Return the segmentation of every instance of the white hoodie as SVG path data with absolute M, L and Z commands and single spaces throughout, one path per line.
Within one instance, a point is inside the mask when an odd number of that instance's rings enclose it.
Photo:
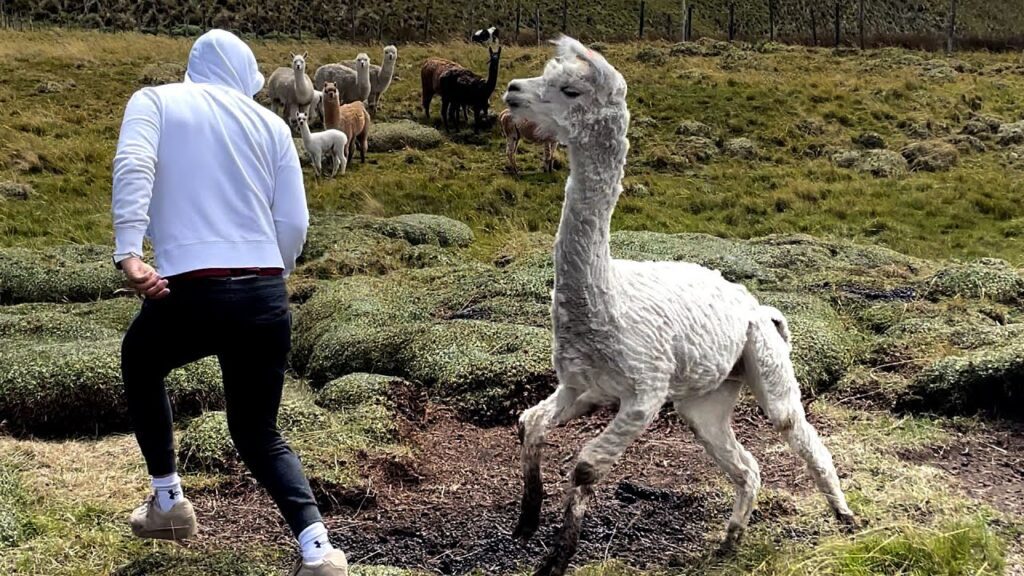
M 144 235 L 152 241 L 157 269 L 165 277 L 203 268 L 270 267 L 284 268 L 286 276 L 293 268 L 307 236 L 308 216 L 302 173 L 290 130 L 282 119 L 252 99 L 265 82 L 250 48 L 239 38 L 223 30 L 213 30 L 200 37 L 191 48 L 185 82 L 140 89 L 127 104 L 113 166 L 112 214 L 116 241 L 115 262 L 132 253 L 141 255 Z

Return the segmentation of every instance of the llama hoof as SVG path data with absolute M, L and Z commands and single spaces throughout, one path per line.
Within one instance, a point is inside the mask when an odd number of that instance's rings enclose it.
M 563 576 L 567 570 L 566 562 L 562 562 L 559 556 L 556 552 L 553 552 L 547 556 L 544 561 L 533 574 L 533 576 Z
M 535 534 L 539 527 L 539 517 L 529 517 L 534 515 L 522 514 L 512 534 L 513 539 L 517 540 L 524 543 L 530 540 Z
M 852 513 L 837 513 L 836 516 L 842 526 L 842 530 L 847 533 L 854 533 L 862 527 L 862 522 L 857 519 Z

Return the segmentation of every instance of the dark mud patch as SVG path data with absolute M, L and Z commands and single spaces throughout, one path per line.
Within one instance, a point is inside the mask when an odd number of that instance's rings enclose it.
M 900 452 L 899 456 L 906 461 L 934 466 L 943 470 L 958 480 L 961 489 L 969 496 L 987 503 L 1011 517 L 1024 518 L 1024 424 L 986 424 L 981 429 L 973 428 L 966 431 L 951 431 L 952 438 L 944 443 L 925 446 Z
M 365 458 L 362 468 L 366 486 L 363 496 L 337 487 L 326 492 L 336 498 L 323 510 L 334 541 L 347 552 L 350 562 L 414 568 L 447 575 L 473 573 L 504 574 L 535 567 L 546 552 L 560 522 L 562 494 L 577 451 L 604 428 L 613 414 L 607 409 L 550 433 L 544 461 L 545 499 L 540 532 L 525 545 L 510 538 L 518 513 L 521 484 L 516 433 L 513 427 L 480 428 L 461 422 L 443 408 L 428 406 L 426 423 L 406 441 L 414 448 L 412 456 L 377 456 Z M 723 533 L 734 500 L 732 487 L 673 413 L 666 411 L 628 451 L 599 489 L 584 524 L 576 565 L 613 558 L 640 569 L 669 567 L 678 562 L 692 564 L 710 560 Z M 204 528 L 197 545 L 234 538 L 293 548 L 288 531 L 269 498 L 243 475 L 243 481 L 191 494 Z M 733 416 L 737 436 L 760 463 L 764 486 L 777 490 L 775 497 L 761 498 L 751 523 L 776 522 L 785 534 L 785 518 L 797 514 L 790 496 L 815 491 L 802 463 L 791 454 L 754 405 L 744 401 Z M 810 409 L 812 422 L 825 435 L 829 423 L 815 420 Z M 791 538 L 813 538 L 818 535 L 792 533 Z M 822 498 L 821 514 L 829 513 Z

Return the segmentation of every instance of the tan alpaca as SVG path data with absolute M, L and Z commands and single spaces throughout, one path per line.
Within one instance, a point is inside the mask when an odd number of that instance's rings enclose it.
M 326 82 L 324 88 L 324 116 L 326 129 L 336 129 L 344 132 L 348 139 L 348 146 L 347 161 L 352 162 L 356 144 L 358 144 L 361 156 L 361 162 L 365 163 L 368 133 L 372 122 L 369 112 L 363 102 L 356 102 L 340 105 L 337 87 L 332 82 Z
M 539 135 L 535 124 L 527 121 L 516 122 L 512 116 L 510 110 L 506 109 L 499 114 L 499 123 L 507 142 L 506 151 L 509 167 L 515 176 L 519 174 L 516 157 L 520 140 L 543 145 L 543 172 L 554 172 L 554 152 L 557 146 L 557 141 L 550 137 Z

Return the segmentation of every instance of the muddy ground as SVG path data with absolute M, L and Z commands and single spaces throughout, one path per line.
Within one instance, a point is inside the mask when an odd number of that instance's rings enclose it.
M 416 449 L 414 458 L 367 459 L 363 469 L 370 480 L 364 489 L 339 491 L 327 486 L 315 486 L 334 539 L 346 550 L 352 563 L 398 566 L 454 575 L 470 573 L 504 574 L 535 565 L 542 557 L 560 519 L 560 497 L 576 452 L 586 440 L 596 435 L 610 418 L 610 412 L 596 413 L 551 433 L 544 466 L 546 497 L 540 533 L 524 546 L 510 537 L 517 516 L 520 481 L 516 436 L 513 428 L 477 428 L 458 421 L 441 407 L 431 406 L 425 419 L 406 441 Z M 598 491 L 596 502 L 585 522 L 576 564 L 614 558 L 640 569 L 709 565 L 732 507 L 732 492 L 725 479 L 697 445 L 689 431 L 667 410 L 627 453 Z M 933 465 L 950 472 L 968 493 L 1013 514 L 1024 512 L 1024 428 L 997 427 L 954 434 L 950 442 L 900 454 L 908 461 Z M 755 406 L 742 403 L 733 419 L 738 438 L 760 462 L 764 486 L 776 492 L 770 497 L 762 496 L 751 523 L 778 522 L 780 539 L 815 540 L 820 534 L 801 533 L 785 519 L 797 513 L 790 498 L 815 491 L 809 476 L 782 443 Z M 287 531 L 270 501 L 244 474 L 237 482 L 194 495 L 203 530 L 194 547 L 234 538 L 291 546 Z M 831 424 L 810 410 L 809 419 L 825 435 Z M 823 498 L 819 513 L 830 516 Z

